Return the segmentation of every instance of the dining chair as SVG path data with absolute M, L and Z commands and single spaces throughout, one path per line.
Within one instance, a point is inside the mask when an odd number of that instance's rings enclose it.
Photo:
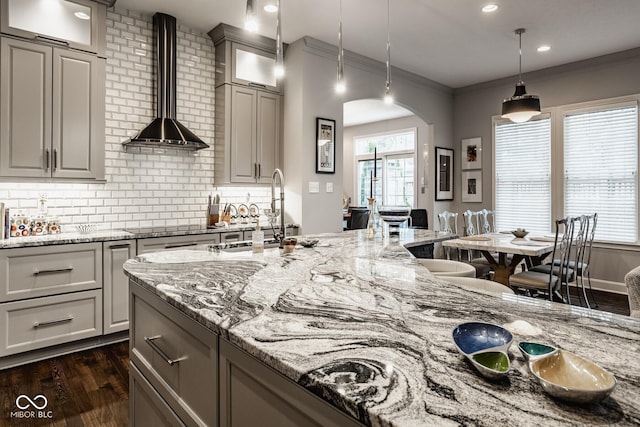
M 624 278 L 625 283 L 627 290 L 630 312 L 630 316 L 636 318 L 640 318 L 640 265 L 627 273 Z
M 483 234 L 485 229 L 485 222 L 483 210 L 475 211 L 468 210 L 463 212 L 464 228 L 464 236 L 473 236 Z M 488 278 L 491 270 L 489 263 L 483 255 L 476 251 L 470 250 L 466 250 L 466 262 L 472 265 L 476 268 L 477 274 L 479 278 Z M 497 254 L 495 254 L 495 258 L 497 258 Z
M 428 214 L 426 209 L 411 209 L 410 213 L 409 226 L 411 228 L 428 229 Z
M 586 276 L 589 289 L 594 306 L 594 307 L 598 307 L 593 292 L 590 277 L 590 268 L 592 248 L 595 235 L 595 231 L 597 223 L 597 213 L 583 216 L 584 224 L 582 247 L 576 261 L 574 268 L 577 276 L 580 280 L 580 284 L 587 308 L 592 308 L 587 297 L 585 285 L 585 274 Z
M 493 233 L 497 233 L 496 224 L 496 215 L 495 210 L 483 209 L 480 212 L 482 213 L 482 217 L 483 221 L 482 226 L 482 233 L 484 234 Z
M 509 286 L 515 289 L 525 289 L 529 295 L 533 291 L 536 293 L 546 293 L 551 301 L 557 299 L 561 301 L 570 303 L 570 298 L 568 288 L 568 283 L 573 281 L 574 271 L 568 266 L 570 259 L 573 236 L 573 229 L 576 223 L 576 218 L 567 217 L 555 221 L 555 233 L 554 246 L 551 256 L 551 260 L 560 260 L 559 265 L 553 265 L 553 262 L 545 265 L 534 266 L 525 271 L 513 274 L 509 278 Z M 564 282 L 567 286 L 567 298 L 562 297 L 562 285 Z
M 441 232 L 458 235 L 458 213 L 446 210 L 438 214 L 439 228 Z M 446 248 L 446 258 L 451 260 L 451 248 Z M 459 252 L 458 257 L 459 259 Z
M 369 213 L 369 209 L 365 208 L 366 209 L 353 209 L 351 212 L 351 217 L 348 223 L 347 228 L 350 230 L 361 229 L 365 229 L 368 225 Z

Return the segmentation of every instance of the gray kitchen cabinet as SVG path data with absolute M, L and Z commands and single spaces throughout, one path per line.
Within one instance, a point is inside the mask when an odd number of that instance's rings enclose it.
M 222 337 L 219 340 L 219 387 L 220 427 L 233 427 L 263 425 L 287 427 L 330 426 L 361 427 L 361 424 L 274 370 Z
M 34 0 L 0 0 L 0 29 L 2 33 L 14 35 L 22 38 L 40 41 L 64 46 L 74 49 L 92 52 L 104 57 L 106 49 L 106 10 L 107 0 L 57 0 L 53 8 L 50 1 Z
M 127 260 L 135 257 L 136 247 L 136 240 L 126 240 L 124 241 L 111 241 L 103 243 L 103 330 L 105 334 L 128 330 L 129 326 L 129 302 L 128 277 L 124 274 L 123 265 Z
M 0 357 L 8 356 L 102 335 L 102 245 L 98 243 L 83 243 L 6 249 L 0 250 L 0 324 L 4 325 L 0 330 Z M 0 367 L 6 362 L 0 360 Z
M 221 23 L 209 33 L 214 43 L 216 51 L 216 95 L 215 100 L 216 140 L 224 142 L 215 145 L 214 181 L 215 185 L 234 184 L 270 184 L 273 170 L 279 165 L 282 130 L 282 101 L 281 84 L 275 77 L 275 40 L 260 36 L 248 37 L 243 30 Z
M 105 60 L 89 54 L 6 37 L 2 37 L 0 47 L 0 155 L 0 177 L 103 179 L 104 175 Z
M 271 174 L 278 164 L 281 135 L 281 95 L 246 87 L 226 84 L 216 89 L 217 102 L 226 104 L 216 115 L 222 121 L 216 129 L 224 143 L 215 146 L 217 163 L 215 169 L 215 184 L 236 183 L 271 183 Z
M 144 420 L 144 415 L 151 408 L 165 408 L 163 416 L 167 422 L 160 420 L 161 425 L 176 425 L 178 417 L 185 425 L 218 426 L 218 335 L 201 325 L 141 286 L 131 280 L 130 285 L 131 323 L 129 348 L 131 366 L 137 370 L 150 387 L 142 396 L 134 394 L 130 417 L 132 426 L 151 425 L 145 420 L 142 425 L 135 420 Z M 145 384 L 142 380 L 137 383 Z
M 220 242 L 220 233 L 207 233 L 205 234 L 199 234 L 179 236 L 142 238 L 137 240 L 137 254 L 141 254 L 150 252 L 154 252 L 168 250 L 174 250 L 184 248 L 188 249 L 190 247 L 205 244 L 214 244 Z

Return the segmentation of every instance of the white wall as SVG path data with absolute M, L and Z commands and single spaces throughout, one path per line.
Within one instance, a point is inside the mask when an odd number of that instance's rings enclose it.
M 317 117 L 336 119 L 336 141 L 342 141 L 343 102 L 359 99 L 381 99 L 384 90 L 385 74 L 384 64 L 350 52 L 345 52 L 345 77 L 348 89 L 344 96 L 335 95 L 336 57 L 337 50 L 334 46 L 306 37 L 291 44 L 287 50 L 286 65 L 288 75 L 293 74 L 297 77 L 285 80 L 285 114 L 284 165 L 287 181 L 287 209 L 293 221 L 302 225 L 304 233 L 330 232 L 342 230 L 342 200 L 344 176 L 342 147 L 336 147 L 336 174 L 315 174 L 315 121 Z M 392 87 L 396 103 L 411 111 L 422 120 L 433 125 L 433 145 L 452 147 L 452 92 L 449 88 L 426 79 L 400 70 L 392 69 Z M 308 193 L 308 182 L 320 182 L 320 193 Z M 334 183 L 334 193 L 326 193 L 326 182 Z M 433 192 L 431 184 L 425 200 L 433 200 Z M 429 156 L 429 170 L 432 170 L 433 156 Z

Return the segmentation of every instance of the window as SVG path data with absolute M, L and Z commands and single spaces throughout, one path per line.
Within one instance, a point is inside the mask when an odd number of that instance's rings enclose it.
M 495 195 L 496 227 L 500 230 L 509 230 L 524 228 L 537 233 L 549 233 L 551 221 L 551 122 L 549 114 L 539 119 L 519 124 L 500 120 L 495 126 Z
M 566 216 L 597 212 L 598 218 L 595 236 L 601 240 L 618 242 L 635 243 L 638 233 L 637 161 L 638 133 L 638 110 L 636 104 L 574 113 L 565 113 L 563 118 L 564 162 L 564 208 Z
M 494 118 L 495 199 L 496 219 L 498 229 L 527 228 L 534 232 L 552 232 L 554 218 L 598 212 L 596 239 L 614 243 L 638 243 L 638 131 L 638 96 L 597 102 L 554 108 L 540 119 L 518 124 L 505 121 L 499 118 Z
M 400 130 L 390 133 L 356 137 L 354 141 L 356 164 L 356 203 L 361 206 L 366 206 L 372 191 L 376 200 L 384 205 L 405 205 L 414 206 L 415 198 L 415 158 L 416 128 L 405 130 Z M 375 174 L 377 179 L 372 186 L 374 151 L 377 151 L 378 160 Z

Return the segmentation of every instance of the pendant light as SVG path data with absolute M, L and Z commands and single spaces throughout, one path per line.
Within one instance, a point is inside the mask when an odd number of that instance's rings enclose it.
M 386 79 L 384 101 L 387 104 L 391 104 L 394 102 L 390 87 L 391 87 L 391 81 L 390 58 L 390 0 L 387 0 L 387 40 L 386 49 L 387 53 L 386 66 Z
M 337 79 L 335 89 L 336 93 L 341 94 L 345 93 L 346 89 L 344 78 L 344 56 L 342 38 L 342 0 L 338 3 L 340 4 L 339 17 L 338 42 L 338 58 L 337 75 Z
M 276 27 L 276 56 L 275 75 L 277 79 L 282 78 L 285 73 L 283 57 L 283 46 L 281 32 L 281 9 L 280 0 L 277 0 L 276 4 L 277 10 Z
M 530 95 L 526 93 L 525 85 L 522 79 L 522 42 L 521 44 L 522 34 L 526 31 L 523 27 L 514 31 L 519 37 L 519 55 L 520 59 L 519 66 L 519 80 L 515 88 L 515 92 L 513 96 L 504 100 L 502 106 L 502 117 L 507 118 L 513 122 L 518 123 L 526 122 L 536 115 L 541 114 L 540 101 L 537 95 Z
M 246 7 L 246 11 L 244 28 L 248 31 L 253 32 L 257 32 L 259 27 L 258 26 L 257 12 L 256 5 L 256 0 L 247 0 Z

